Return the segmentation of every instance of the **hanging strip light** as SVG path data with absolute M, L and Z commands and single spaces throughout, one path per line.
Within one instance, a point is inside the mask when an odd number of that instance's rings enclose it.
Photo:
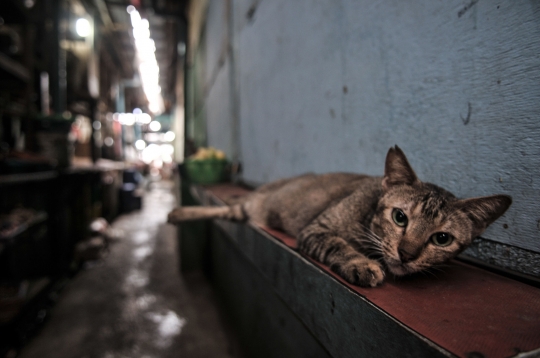
M 134 6 L 131 5 L 126 8 L 130 16 L 133 29 L 133 36 L 135 40 L 135 44 L 137 55 L 137 61 L 143 89 L 149 103 L 149 108 L 156 116 L 163 112 L 164 108 L 164 103 L 161 94 L 161 88 L 159 85 L 159 67 L 155 55 L 156 48 L 155 43 L 150 37 L 149 23 L 147 19 L 142 19 L 139 13 Z

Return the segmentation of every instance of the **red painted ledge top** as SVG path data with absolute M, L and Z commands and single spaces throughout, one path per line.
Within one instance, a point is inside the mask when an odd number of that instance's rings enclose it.
M 339 281 L 380 308 L 399 321 L 413 330 L 454 354 L 463 357 L 508 357 L 540 348 L 540 290 L 536 288 L 457 261 L 452 261 L 445 269 L 434 276 L 420 274 L 408 277 L 394 278 L 388 277 L 382 286 L 375 288 L 363 288 L 349 284 L 331 271 L 328 267 L 310 259 L 315 264 Z M 222 184 L 206 188 L 214 195 L 225 202 L 229 198 L 250 193 L 246 189 L 229 184 Z M 262 229 L 292 249 L 296 249 L 296 240 L 282 232 L 268 228 Z

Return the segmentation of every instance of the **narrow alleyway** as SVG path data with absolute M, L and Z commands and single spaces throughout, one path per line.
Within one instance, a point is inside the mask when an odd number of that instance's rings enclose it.
M 202 275 L 180 276 L 178 269 L 176 227 L 166 224 L 166 215 L 175 204 L 172 184 L 163 181 L 147 192 L 143 200 L 143 210 L 119 217 L 113 224 L 114 228 L 124 230 L 124 239 L 111 245 L 109 254 L 101 261 L 79 273 L 66 287 L 43 329 L 21 352 L 21 358 L 59 357 L 64 358 L 169 357 L 232 357 L 232 350 L 219 317 L 212 291 Z

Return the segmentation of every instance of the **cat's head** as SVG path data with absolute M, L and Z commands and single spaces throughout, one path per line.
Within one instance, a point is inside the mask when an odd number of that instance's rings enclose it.
M 458 254 L 464 249 L 492 223 L 502 215 L 511 204 L 512 198 L 506 195 L 498 195 L 466 199 L 458 199 L 451 193 L 433 184 L 420 182 L 400 148 L 396 146 L 390 149 L 386 157 L 385 172 L 382 182 L 383 194 L 371 224 L 371 230 L 382 239 L 382 257 L 390 272 L 396 275 L 404 275 L 420 271 L 444 262 Z

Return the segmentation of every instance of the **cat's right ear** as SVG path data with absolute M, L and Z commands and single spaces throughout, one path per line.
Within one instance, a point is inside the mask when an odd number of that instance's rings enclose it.
M 388 190 L 390 187 L 400 185 L 413 185 L 419 181 L 415 173 L 402 150 L 397 145 L 389 149 L 386 159 L 384 177 L 382 181 L 383 190 Z
M 495 195 L 491 196 L 459 200 L 456 205 L 463 212 L 470 218 L 473 224 L 473 238 L 480 235 L 485 229 L 502 215 L 510 206 L 512 202 L 512 198 L 507 195 Z

